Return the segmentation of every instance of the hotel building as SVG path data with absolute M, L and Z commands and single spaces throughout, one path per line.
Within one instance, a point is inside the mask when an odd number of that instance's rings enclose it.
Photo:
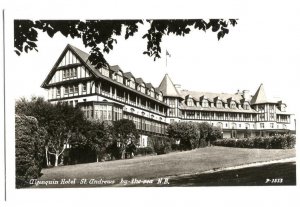
M 168 75 L 166 74 L 158 87 L 154 87 L 151 83 L 144 82 L 142 78 L 137 78 L 130 72 L 124 72 L 118 65 L 97 69 L 88 61 L 88 54 L 71 45 L 67 45 L 43 83 L 41 87 L 45 88 L 48 92 L 48 100 L 53 103 L 61 102 L 65 102 L 71 105 L 81 107 L 87 119 L 106 120 L 113 121 L 125 118 L 133 121 L 140 132 L 140 146 L 146 146 L 149 135 L 165 135 L 168 124 L 175 122 L 207 122 L 222 129 L 224 138 L 240 138 L 252 136 L 267 136 L 278 133 L 289 131 L 295 132 L 295 120 L 294 115 L 286 111 L 286 104 L 281 101 L 272 101 L 267 99 L 262 83 L 253 96 L 246 90 L 231 94 L 223 93 L 211 93 L 181 90 L 175 86 Z

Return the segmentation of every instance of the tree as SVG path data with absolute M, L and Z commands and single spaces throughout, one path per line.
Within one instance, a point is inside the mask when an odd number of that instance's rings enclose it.
M 176 122 L 171 124 L 170 124 L 167 129 L 168 134 L 170 138 L 174 138 L 176 140 L 180 140 L 180 143 L 181 149 L 185 150 L 189 150 L 197 147 L 196 142 L 196 141 L 198 138 L 198 129 L 196 124 L 191 122 Z
M 72 137 L 73 138 L 83 137 L 78 135 L 78 133 L 85 130 L 82 123 L 84 123 L 84 117 L 83 113 L 79 108 L 75 108 L 71 106 L 64 104 L 59 103 L 57 104 L 52 104 L 48 102 L 44 101 L 44 99 L 40 97 L 34 97 L 29 101 L 23 98 L 16 102 L 16 114 L 22 114 L 27 116 L 31 116 L 35 117 L 38 121 L 40 126 L 45 128 L 47 132 L 44 142 L 44 146 L 39 146 L 45 148 L 45 157 L 47 165 L 49 165 L 48 154 L 55 156 L 55 166 L 59 165 L 58 164 L 59 157 L 62 156 L 67 146 L 70 142 Z
M 119 147 L 121 151 L 121 158 L 123 159 L 125 156 L 126 148 L 129 144 L 133 144 L 136 145 L 138 141 L 139 135 L 135 125 L 133 121 L 132 120 L 124 119 L 120 119 L 122 120 L 115 121 L 113 124 L 113 131 L 115 139 L 115 143 L 117 143 L 117 147 Z
M 96 161 L 98 162 L 100 157 L 100 159 L 104 158 L 104 156 L 108 147 L 112 142 L 112 139 L 110 125 L 106 122 L 93 121 L 89 121 L 88 123 L 86 135 L 85 135 L 87 139 L 87 143 L 90 149 L 91 149 L 95 152 L 96 156 Z
M 40 177 L 40 173 L 42 168 L 43 156 L 43 148 L 42 148 L 44 140 L 46 133 L 44 129 L 39 127 L 37 119 L 33 117 L 29 116 L 21 115 L 22 116 L 16 115 L 15 118 L 15 146 L 16 152 L 15 150 L 16 160 L 16 187 L 19 188 L 29 186 L 30 180 L 32 179 L 36 179 Z
M 110 67 L 104 57 L 103 53 L 109 53 L 117 42 L 116 36 L 124 36 L 126 40 L 137 32 L 141 25 L 146 24 L 150 27 L 147 32 L 142 38 L 147 39 L 147 47 L 143 54 L 147 55 L 154 58 L 154 60 L 161 57 L 161 46 L 160 46 L 163 36 L 173 34 L 179 36 L 184 36 L 190 33 L 192 29 L 197 30 L 201 30 L 205 32 L 211 29 L 212 32 L 216 32 L 219 40 L 229 33 L 229 27 L 237 25 L 237 19 L 210 19 L 206 21 L 202 19 L 193 19 L 189 20 L 181 19 L 175 19 L 171 20 L 88 20 L 84 21 L 76 20 L 39 20 L 35 21 L 27 20 L 14 20 L 14 43 L 15 51 L 19 56 L 22 52 L 26 52 L 33 50 L 37 51 L 38 31 L 46 32 L 51 39 L 57 32 L 59 32 L 66 37 L 77 38 L 81 38 L 84 45 L 91 48 L 89 59 L 92 64 L 96 66 L 96 68 L 105 67 Z
M 222 139 L 222 129 L 219 127 L 213 126 L 212 129 L 210 137 L 209 135 L 210 142 L 213 142 L 217 140 L 218 139 Z
M 202 140 L 204 140 L 209 143 L 207 144 L 210 145 L 211 138 L 210 138 L 212 131 L 212 126 L 207 122 L 201 122 L 203 123 L 199 123 L 198 127 L 199 127 L 200 134 L 200 138 L 199 143 Z

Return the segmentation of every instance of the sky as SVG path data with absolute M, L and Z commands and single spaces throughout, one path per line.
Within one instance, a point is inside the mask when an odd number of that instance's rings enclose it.
M 250 18 L 240 18 L 236 27 L 230 27 L 230 33 L 218 42 L 217 33 L 194 30 L 184 37 L 172 35 L 163 37 L 161 45 L 162 49 L 162 58 L 155 61 L 151 58 L 142 54 L 146 49 L 147 42 L 142 37 L 149 27 L 148 23 L 140 26 L 139 33 L 125 41 L 124 36 L 117 38 L 117 43 L 109 54 L 104 55 L 110 65 L 119 65 L 125 72 L 130 71 L 136 77 L 142 77 L 145 82 L 151 82 L 156 88 L 167 72 L 175 84 L 180 84 L 182 89 L 221 93 L 234 93 L 238 90 L 249 90 L 253 96 L 260 84 L 263 83 L 266 91 L 267 98 L 281 100 L 287 103 L 288 109 L 293 110 L 296 106 L 294 96 L 297 92 L 292 86 L 297 80 L 297 69 L 299 68 L 298 55 L 295 51 L 299 51 L 299 40 L 300 33 L 299 25 L 294 25 L 286 19 L 274 19 L 270 17 L 264 19 L 252 17 Z M 85 48 L 80 39 L 65 38 L 58 32 L 52 39 L 44 33 L 40 32 L 38 39 L 38 52 L 33 51 L 28 54 L 24 53 L 20 56 L 14 55 L 13 67 L 17 88 L 14 92 L 14 98 L 37 96 L 46 96 L 46 91 L 40 87 L 42 83 L 67 44 L 71 44 L 89 53 L 89 48 Z M 171 54 L 166 67 L 166 49 Z M 284 25 L 284 29 L 278 29 L 278 25 Z

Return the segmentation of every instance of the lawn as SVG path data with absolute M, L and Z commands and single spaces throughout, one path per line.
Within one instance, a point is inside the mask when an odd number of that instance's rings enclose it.
M 269 150 L 263 149 L 250 149 L 240 148 L 218 147 L 210 147 L 202 148 L 190 151 L 180 152 L 175 152 L 164 155 L 155 156 L 137 157 L 133 159 L 121 160 L 105 162 L 82 164 L 55 167 L 41 170 L 43 174 L 39 181 L 58 181 L 59 184 L 45 185 L 39 185 L 33 187 L 83 187 L 108 186 L 108 184 L 101 181 L 115 180 L 115 184 L 121 185 L 119 184 L 121 179 L 125 181 L 135 179 L 140 180 L 161 178 L 186 174 L 194 174 L 208 170 L 235 166 L 252 163 L 295 157 L 296 155 L 295 149 L 284 149 L 286 150 L 276 149 Z M 79 184 L 81 179 L 87 179 L 87 183 L 92 179 L 94 179 L 101 182 L 97 184 Z M 73 181 L 76 177 L 75 183 L 65 183 L 63 186 L 60 181 L 63 179 Z

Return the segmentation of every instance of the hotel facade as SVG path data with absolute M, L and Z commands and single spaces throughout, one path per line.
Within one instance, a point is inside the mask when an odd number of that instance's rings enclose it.
M 175 86 L 167 73 L 163 78 L 159 86 L 155 87 L 150 83 L 144 82 L 142 78 L 137 78 L 129 72 L 124 72 L 118 65 L 97 69 L 88 61 L 88 54 L 71 45 L 67 45 L 43 83 L 41 87 L 45 88 L 48 92 L 48 99 L 51 103 L 64 102 L 81 108 L 88 119 L 115 121 L 123 118 L 132 120 L 135 124 L 140 133 L 140 146 L 143 147 L 147 146 L 148 137 L 152 135 L 165 135 L 167 126 L 171 123 L 176 122 L 207 122 L 213 126 L 217 126 L 221 128 L 223 133 L 223 138 L 241 138 L 253 136 L 267 136 L 279 133 L 291 132 L 295 132 L 295 115 L 286 111 L 286 104 L 282 101 L 272 101 L 266 98 L 264 86 L 261 84 L 255 94 L 251 95 L 247 90 L 239 91 L 233 94 L 221 93 L 211 93 L 181 90 Z

